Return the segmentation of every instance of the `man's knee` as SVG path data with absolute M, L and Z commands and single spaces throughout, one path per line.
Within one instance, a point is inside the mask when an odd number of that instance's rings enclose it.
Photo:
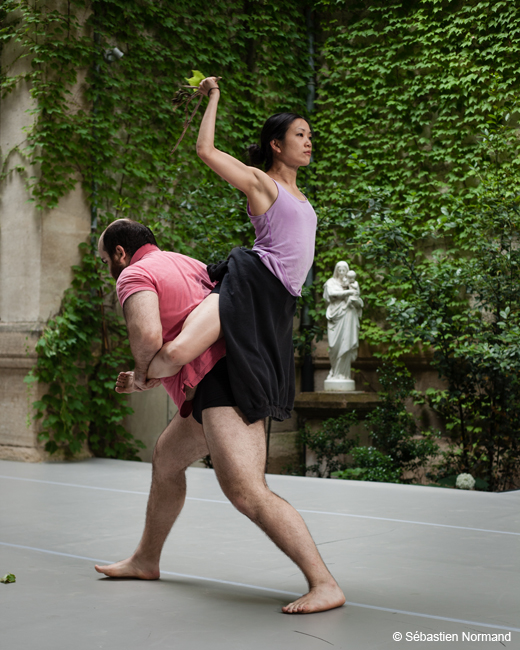
M 221 481 L 221 487 L 224 493 L 233 505 L 238 511 L 254 521 L 258 518 L 258 513 L 266 504 L 269 499 L 273 496 L 269 489 L 265 483 L 258 485 L 245 485 L 231 481 Z
M 161 443 L 161 439 L 160 437 L 155 446 L 152 457 L 152 467 L 154 475 L 158 477 L 162 476 L 166 477 L 170 476 L 178 471 L 175 455 L 168 453 L 167 444 Z
M 186 419 L 180 418 L 178 413 L 168 425 L 157 441 L 153 452 L 152 463 L 154 473 L 167 476 L 171 476 L 184 471 L 194 462 L 208 453 L 201 427 L 191 417 Z

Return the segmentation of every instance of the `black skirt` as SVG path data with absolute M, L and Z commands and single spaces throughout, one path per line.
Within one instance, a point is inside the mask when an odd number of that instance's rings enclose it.
M 214 291 L 219 293 L 219 312 L 226 345 L 227 362 L 230 382 L 237 405 L 250 423 L 269 416 L 279 421 L 290 418 L 294 403 L 295 385 L 294 353 L 292 336 L 294 315 L 297 300 L 267 268 L 253 251 L 234 247 L 226 261 L 207 266 L 211 281 L 221 281 Z

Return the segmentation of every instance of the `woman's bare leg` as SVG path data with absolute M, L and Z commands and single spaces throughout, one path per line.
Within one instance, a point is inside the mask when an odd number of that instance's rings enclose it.
M 219 294 L 210 294 L 188 315 L 181 332 L 173 341 L 165 343 L 164 345 L 151 362 L 148 372 L 148 378 L 159 378 L 172 376 L 178 373 L 183 366 L 196 358 L 222 337 L 222 333 L 219 315 Z

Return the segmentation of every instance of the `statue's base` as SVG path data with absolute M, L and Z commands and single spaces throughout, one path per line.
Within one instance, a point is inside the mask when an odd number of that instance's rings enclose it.
M 317 392 L 303 392 L 297 395 L 295 399 L 295 409 L 298 415 L 308 420 L 322 420 L 341 415 L 348 411 L 355 410 L 359 415 L 361 420 L 378 405 L 379 401 L 378 393 L 372 392 L 371 393 L 360 391 L 319 391 Z
M 355 385 L 355 381 L 351 379 L 326 379 L 324 382 L 324 390 L 329 391 L 350 392 L 356 390 Z

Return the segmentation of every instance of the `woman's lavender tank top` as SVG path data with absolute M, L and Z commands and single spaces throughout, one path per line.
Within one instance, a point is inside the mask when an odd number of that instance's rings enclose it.
M 272 206 L 263 215 L 255 216 L 251 215 L 248 204 L 247 208 L 248 214 L 254 227 L 256 236 L 254 245 L 252 250 L 257 253 L 264 264 L 283 284 L 290 293 L 295 296 L 301 295 L 301 289 L 314 258 L 317 218 L 314 210 L 307 200 L 299 200 L 273 179 L 278 189 L 278 196 Z

